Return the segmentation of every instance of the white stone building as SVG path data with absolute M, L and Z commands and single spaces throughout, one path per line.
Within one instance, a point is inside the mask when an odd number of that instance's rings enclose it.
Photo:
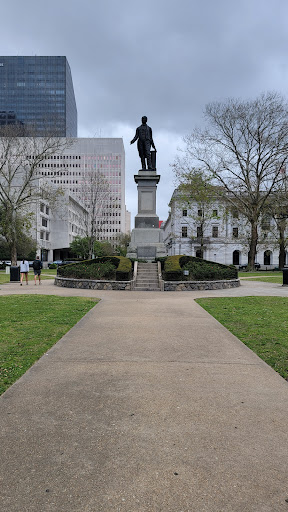
M 225 264 L 232 264 L 239 266 L 247 264 L 248 260 L 248 246 L 249 226 L 246 220 L 235 210 L 229 212 L 223 202 L 216 200 L 205 207 L 194 202 L 188 207 L 178 199 L 176 188 L 171 199 L 171 211 L 167 220 L 161 226 L 164 233 L 164 241 L 169 255 L 182 254 L 201 257 L 207 260 Z M 257 248 L 256 262 L 260 264 L 261 268 L 268 269 L 277 267 L 279 262 L 279 248 L 276 241 L 276 229 L 273 225 L 273 220 L 264 218 L 259 227 L 259 242 Z
M 37 244 L 37 252 L 43 262 L 46 262 L 66 258 L 68 257 L 70 244 L 76 236 L 86 237 L 85 225 L 86 226 L 89 213 L 83 204 L 66 190 L 57 199 L 50 202 L 40 197 L 29 209 L 33 215 L 31 218 L 31 224 L 30 234 Z M 39 181 L 34 183 L 34 186 L 39 186 L 39 190 L 44 187 L 48 187 L 45 179 L 39 179 Z M 57 185 L 52 187 L 56 189 Z

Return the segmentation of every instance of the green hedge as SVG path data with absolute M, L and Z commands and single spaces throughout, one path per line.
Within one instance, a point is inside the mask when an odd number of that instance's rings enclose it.
M 58 267 L 57 275 L 61 277 L 80 279 L 113 280 L 122 281 L 131 280 L 132 266 L 131 261 L 127 258 L 120 256 L 103 256 L 91 260 L 87 260 L 80 263 L 69 264 Z
M 177 255 L 173 256 L 168 256 L 164 264 L 164 280 L 171 281 L 182 281 L 183 279 L 183 273 L 181 269 L 180 263 L 180 259 L 181 255 Z
M 119 263 L 118 267 L 116 271 L 116 280 L 119 281 L 127 281 L 131 279 L 132 273 L 132 263 L 129 258 L 123 257 L 124 256 L 120 256 L 118 257 Z
M 190 256 L 177 255 L 167 257 L 164 266 L 164 279 L 167 281 L 185 281 L 183 280 L 192 281 L 219 280 L 234 279 L 238 277 L 237 269 L 232 265 L 224 265 L 199 258 Z M 183 272 L 185 270 L 189 271 L 189 276 L 184 276 Z
M 155 261 L 157 262 L 159 261 L 161 265 L 161 271 L 165 270 L 164 269 L 165 263 L 167 259 L 167 256 L 163 257 L 157 257 Z

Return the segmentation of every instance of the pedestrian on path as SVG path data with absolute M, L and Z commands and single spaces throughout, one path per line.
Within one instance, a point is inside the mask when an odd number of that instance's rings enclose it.
M 20 284 L 22 287 L 22 283 L 25 275 L 26 285 L 28 285 L 28 280 L 29 264 L 27 260 L 23 259 L 20 263 L 20 271 L 21 273 Z
M 42 263 L 39 258 L 39 256 L 37 256 L 35 260 L 34 260 L 32 265 L 34 270 L 34 276 L 35 286 L 36 284 L 37 277 L 38 275 L 39 284 L 40 286 L 41 282 L 41 275 Z

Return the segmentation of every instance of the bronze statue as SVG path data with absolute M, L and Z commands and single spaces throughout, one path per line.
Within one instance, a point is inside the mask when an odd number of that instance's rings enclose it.
M 153 139 L 152 134 L 152 130 L 147 124 L 147 117 L 143 115 L 142 120 L 142 124 L 136 130 L 135 137 L 131 140 L 130 144 L 133 144 L 137 139 L 137 146 L 142 166 L 142 170 L 146 170 L 146 160 L 148 169 L 152 169 L 151 152 L 151 146 L 156 150 Z

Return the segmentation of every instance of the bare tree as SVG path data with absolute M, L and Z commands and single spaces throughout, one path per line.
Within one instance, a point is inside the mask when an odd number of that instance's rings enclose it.
M 286 249 L 288 245 L 287 224 L 288 226 L 288 183 L 285 166 L 280 173 L 282 174 L 281 178 L 278 182 L 275 190 L 271 195 L 265 206 L 262 217 L 262 230 L 270 243 L 272 245 L 279 248 L 279 268 L 281 269 L 285 266 L 286 253 Z
M 186 157 L 197 167 L 201 166 L 202 171 L 213 178 L 215 183 L 221 186 L 226 193 L 227 201 L 238 209 L 240 213 L 246 217 L 250 226 L 248 265 L 253 268 L 257 247 L 259 218 L 266 204 L 281 178 L 281 172 L 288 157 L 288 113 L 287 104 L 283 97 L 276 93 L 270 92 L 250 101 L 243 101 L 231 99 L 223 103 L 216 102 L 206 105 L 205 114 L 208 125 L 206 129 L 195 129 L 193 133 L 185 138 L 186 146 Z
M 54 137 L 50 135 L 40 137 L 36 137 L 26 131 L 23 137 L 23 127 L 13 126 L 2 127 L 0 135 L 0 208 L 2 213 L 0 221 L 0 229 L 10 248 L 12 265 L 17 265 L 17 239 L 19 235 L 27 226 L 31 217 L 31 212 L 33 208 L 33 204 L 41 197 L 48 199 L 57 193 L 47 184 L 44 186 L 39 186 L 39 179 L 38 168 L 41 162 L 50 157 L 56 153 L 60 153 L 69 145 L 69 141 L 64 138 Z
M 111 186 L 104 174 L 98 171 L 87 171 L 80 186 L 80 194 L 83 201 L 88 206 L 89 214 L 86 226 L 86 236 L 89 237 L 90 242 L 89 251 L 89 258 L 93 258 L 93 250 L 95 242 L 102 235 L 104 226 L 108 221 L 108 215 L 112 208 Z

